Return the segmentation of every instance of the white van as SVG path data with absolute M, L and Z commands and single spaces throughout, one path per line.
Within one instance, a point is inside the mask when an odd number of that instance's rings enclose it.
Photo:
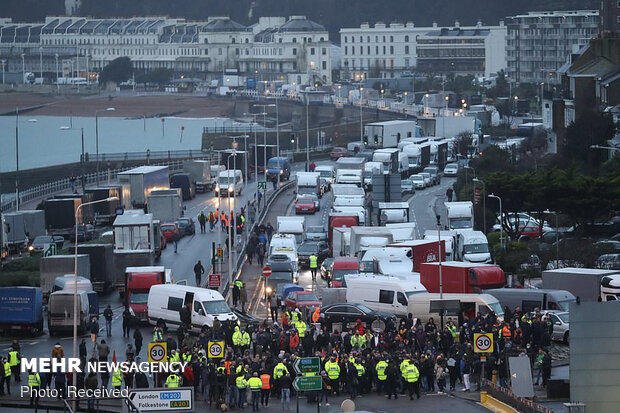
M 64 332 L 72 331 L 74 320 L 74 291 L 70 290 L 59 290 L 50 294 L 48 304 L 48 329 L 51 336 Z M 87 326 L 89 319 L 89 304 L 88 293 L 84 291 L 78 291 L 77 297 L 78 311 L 79 315 L 78 322 L 78 334 L 81 334 L 87 330 Z
M 479 263 L 491 263 L 491 257 L 488 246 L 488 241 L 486 235 L 480 231 L 459 231 L 457 237 L 457 246 L 456 253 L 457 260 L 461 260 L 466 262 Z
M 199 332 L 204 325 L 211 327 L 216 316 L 221 321 L 237 321 L 237 316 L 233 313 L 222 295 L 217 291 L 203 288 L 174 284 L 160 284 L 151 286 L 148 297 L 148 317 L 150 325 L 156 325 L 158 320 L 162 319 L 167 325 L 180 326 L 180 309 L 188 303 L 192 304 L 191 320 L 192 324 L 192 331 Z
M 320 175 L 320 179 L 325 182 L 327 183 L 328 188 L 330 188 L 331 184 L 335 183 L 335 167 L 331 165 L 320 165 L 316 166 L 314 171 L 319 173 Z
M 56 277 L 54 283 L 53 292 L 58 291 L 69 291 L 74 292 L 76 280 L 76 276 L 72 274 L 67 274 L 63 276 Z M 85 291 L 83 292 L 89 292 L 93 291 L 93 287 L 91 281 L 86 278 L 81 276 L 77 276 L 77 292 Z
M 362 206 L 348 206 L 334 205 L 332 208 L 332 212 L 345 213 L 352 215 L 357 215 L 360 225 L 364 225 L 366 222 L 366 209 Z
M 345 275 L 346 289 L 346 302 L 363 304 L 372 309 L 377 311 L 389 313 L 401 317 L 406 317 L 409 311 L 408 309 L 409 301 L 413 296 L 427 292 L 426 288 L 419 282 L 407 280 L 398 277 L 375 274 L 353 274 L 349 275 Z
M 269 245 L 269 250 L 268 259 L 272 254 L 281 255 L 286 255 L 290 259 L 293 264 L 294 278 L 297 278 L 298 261 L 297 248 L 296 237 L 292 234 L 278 234 L 273 234 L 271 241 Z
M 241 170 L 226 170 L 220 172 L 218 176 L 218 181 L 215 190 L 216 194 L 219 193 L 223 196 L 224 195 L 231 196 L 234 189 L 236 196 L 240 195 L 243 189 L 244 185 L 243 175 Z
M 439 319 L 441 307 L 445 308 L 444 321 L 449 317 L 460 325 L 468 319 L 473 319 L 479 312 L 483 315 L 487 314 L 491 312 L 495 314 L 499 321 L 503 321 L 504 314 L 502 307 L 497 299 L 489 294 L 443 294 L 443 301 L 440 301 L 440 293 L 425 293 L 412 295 L 409 300 L 408 312 L 412 313 L 414 318 L 419 318 L 424 324 L 432 317 L 435 321 Z
M 297 244 L 301 244 L 305 238 L 305 217 L 289 216 L 277 216 L 277 226 L 276 230 L 278 234 L 292 234 L 295 238 Z

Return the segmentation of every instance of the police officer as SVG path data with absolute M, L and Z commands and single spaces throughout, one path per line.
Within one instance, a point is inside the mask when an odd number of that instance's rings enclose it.
M 233 347 L 236 353 L 242 351 L 243 344 L 244 342 L 243 335 L 238 325 L 234 327 L 234 332 L 232 336 Z
M 316 255 L 314 254 L 312 254 L 309 258 L 309 264 L 312 276 L 312 280 L 316 280 L 316 276 L 318 264 L 318 259 Z
M 170 388 L 175 388 L 180 386 L 180 377 L 175 373 L 171 373 L 167 378 L 166 380 L 165 387 Z
M 403 374 L 403 378 L 405 379 L 406 385 L 408 389 L 410 400 L 413 400 L 414 391 L 417 396 L 418 400 L 420 397 L 419 382 L 418 383 L 419 376 L 419 372 L 416 366 L 413 361 L 414 360 L 409 360 L 409 363 L 407 364 Z
M 333 389 L 339 396 L 339 387 L 340 367 L 333 354 L 330 359 L 325 364 L 325 370 L 331 383 Z
M 19 353 L 16 349 L 12 349 L 9 353 L 8 360 L 10 365 L 11 371 L 13 377 L 15 382 L 20 382 L 19 370 L 20 358 Z
M 118 368 L 113 371 L 112 378 L 112 387 L 117 390 L 121 390 L 122 386 L 123 377 L 121 372 Z
M 152 342 L 162 342 L 163 340 L 163 333 L 160 327 L 158 326 L 157 325 L 154 329 L 153 333 Z
M 377 375 L 377 381 L 376 385 L 378 394 L 381 394 L 383 388 L 387 392 L 388 390 L 385 385 L 387 379 L 387 375 L 386 371 L 388 364 L 386 360 L 381 360 L 376 364 L 375 368 Z
M 38 406 L 39 396 L 38 392 L 41 386 L 41 380 L 39 374 L 33 371 L 29 371 L 28 380 L 28 385 L 30 388 L 30 407 L 34 406 L 33 405 L 33 399 Z
M 244 372 L 240 372 L 236 379 L 236 385 L 238 392 L 238 406 L 241 410 L 242 409 L 244 408 L 244 404 L 246 397 L 246 389 L 248 386 L 248 382 L 245 377 Z
M 260 395 L 261 395 L 262 381 L 258 376 L 258 372 L 254 372 L 252 377 L 246 382 L 251 391 L 252 399 L 252 411 L 260 411 L 259 405 Z

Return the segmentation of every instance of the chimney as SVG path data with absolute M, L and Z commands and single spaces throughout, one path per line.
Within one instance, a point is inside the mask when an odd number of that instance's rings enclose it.
M 460 26 L 460 24 L 458 20 L 456 21 L 455 22 L 454 27 L 457 28 L 461 27 Z
M 432 26 L 433 28 L 437 28 L 438 27 L 437 22 L 433 22 Z

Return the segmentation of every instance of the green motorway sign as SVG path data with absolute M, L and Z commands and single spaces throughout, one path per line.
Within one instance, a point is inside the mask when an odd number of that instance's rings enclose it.
M 258 189 L 266 189 L 267 187 L 267 182 L 265 181 L 258 181 Z
M 322 389 L 322 380 L 321 376 L 299 376 L 295 378 L 293 384 L 294 388 L 298 391 L 318 391 Z
M 319 374 L 321 370 L 321 365 L 319 357 L 306 357 L 302 358 L 298 358 L 294 363 L 294 368 L 297 374 L 310 373 Z

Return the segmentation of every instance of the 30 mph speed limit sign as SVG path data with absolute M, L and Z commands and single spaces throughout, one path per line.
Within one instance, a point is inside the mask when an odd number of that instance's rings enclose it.
M 150 363 L 157 362 L 162 362 L 166 361 L 167 357 L 167 343 L 163 342 L 164 343 L 149 343 L 148 354 L 148 360 Z
M 474 353 L 493 353 L 493 333 L 474 333 Z
M 208 344 L 208 358 L 222 358 L 224 355 L 224 341 L 210 341 Z

